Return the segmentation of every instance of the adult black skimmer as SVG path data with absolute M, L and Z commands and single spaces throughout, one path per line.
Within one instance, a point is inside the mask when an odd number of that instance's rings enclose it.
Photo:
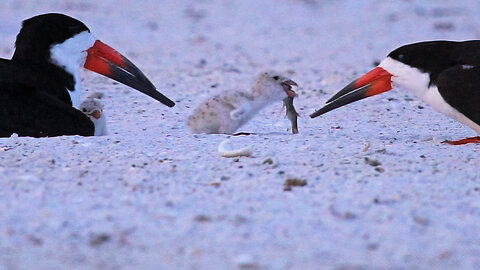
M 0 137 L 9 137 L 12 133 L 16 133 L 20 136 L 27 136 L 40 137 L 66 135 L 80 135 L 87 136 L 94 135 L 94 124 L 85 114 L 78 110 L 82 90 L 80 74 L 81 67 L 98 73 L 118 81 L 142 92 L 170 107 L 175 105 L 173 101 L 157 91 L 155 87 L 135 65 L 115 50 L 94 37 L 83 23 L 71 17 L 61 14 L 50 13 L 33 17 L 24 21 L 15 43 L 16 47 L 12 60 L 0 59 Z
M 471 128 L 480 135 L 480 41 L 466 41 L 462 42 L 446 41 L 429 41 L 405 45 L 391 52 L 377 67 L 351 83 L 344 88 L 327 101 L 327 105 L 310 115 L 313 118 L 350 103 L 391 90 L 397 84 L 409 90 L 429 104 L 438 111 Z M 471 143 L 480 143 L 480 136 L 455 141 L 444 141 L 453 145 Z

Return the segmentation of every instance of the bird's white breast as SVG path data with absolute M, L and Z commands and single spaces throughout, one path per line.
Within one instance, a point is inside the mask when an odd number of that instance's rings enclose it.
M 82 94 L 82 90 L 80 72 L 85 63 L 88 49 L 93 46 L 96 40 L 94 36 L 87 31 L 84 31 L 61 43 L 53 45 L 50 50 L 52 63 L 63 68 L 73 76 L 75 80 L 75 89 L 67 89 L 74 107 L 79 108 Z
M 388 57 L 378 65 L 392 74 L 392 83 L 400 86 L 408 90 L 423 100 L 431 106 L 437 111 L 446 115 L 470 127 L 480 134 L 480 126 L 469 119 L 445 101 L 445 100 L 441 95 L 436 85 L 429 86 L 430 80 L 429 74 L 420 70 Z
M 404 87 L 417 96 L 424 99 L 431 87 L 429 87 L 430 79 L 429 74 L 418 69 L 410 66 L 394 59 L 388 57 L 380 63 L 379 66 L 384 69 L 388 72 L 392 74 L 392 83 Z

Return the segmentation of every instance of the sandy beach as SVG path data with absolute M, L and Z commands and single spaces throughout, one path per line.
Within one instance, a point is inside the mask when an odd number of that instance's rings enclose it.
M 176 107 L 169 108 L 149 97 L 100 75 L 85 71 L 83 84 L 88 93 L 103 92 L 109 135 L 98 137 L 67 136 L 41 139 L 20 137 L 0 138 L 0 270 L 35 269 L 268 269 L 276 270 L 305 269 L 480 269 L 480 145 L 450 146 L 440 142 L 476 136 L 472 130 L 439 113 L 402 88 L 352 104 L 314 119 L 307 117 L 344 86 L 372 68 L 392 50 L 404 44 L 427 40 L 467 40 L 480 38 L 479 1 L 283 0 L 119 1 L 1 0 L 0 5 L 0 57 L 10 59 L 22 20 L 41 13 L 60 12 L 83 21 L 95 36 L 124 54 L 144 72 L 160 91 L 176 102 Z M 298 134 L 293 134 L 281 102 L 268 106 L 238 131 L 256 133 L 249 136 L 191 134 L 186 127 L 186 120 L 195 107 L 211 95 L 227 90 L 248 90 L 259 72 L 272 69 L 284 72 L 299 84 L 294 104 L 300 114 Z M 229 147 L 249 147 L 253 154 L 248 157 L 221 158 L 217 150 L 219 143 L 230 138 Z M 286 186 L 304 180 L 306 185 Z

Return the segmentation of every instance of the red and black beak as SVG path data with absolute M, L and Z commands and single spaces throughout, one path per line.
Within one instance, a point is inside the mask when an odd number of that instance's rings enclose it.
M 353 102 L 372 96 L 388 91 L 392 89 L 392 82 L 391 78 L 393 75 L 380 67 L 375 68 L 358 79 L 349 84 L 327 101 L 327 105 L 320 109 L 310 115 L 311 119 L 335 109 Z
M 84 68 L 108 77 L 133 88 L 159 101 L 169 107 L 173 107 L 175 103 L 164 95 L 157 91 L 155 87 L 141 71 L 129 60 L 114 49 L 102 42 L 97 40 L 92 47 L 87 50 L 87 57 Z

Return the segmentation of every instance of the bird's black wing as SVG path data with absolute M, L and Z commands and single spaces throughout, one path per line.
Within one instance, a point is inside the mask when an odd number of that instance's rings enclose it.
M 445 100 L 449 104 L 474 122 L 480 125 L 480 66 L 462 65 L 457 65 L 441 72 L 438 77 L 436 84 L 441 95 Z
M 49 136 L 74 135 L 90 136 L 94 135 L 94 126 L 91 120 L 85 115 L 60 99 L 54 96 L 50 95 L 51 91 L 40 91 L 39 88 L 49 86 L 53 88 L 58 87 L 57 85 L 52 85 L 36 73 L 31 73 L 32 77 L 25 76 L 26 73 L 18 74 L 26 71 L 19 66 L 11 64 L 7 59 L 0 61 L 0 137 L 9 137 L 12 133 L 16 133 L 20 136 L 45 137 Z M 61 89 L 54 89 L 54 91 L 60 92 Z M 38 81 L 36 77 L 41 78 Z
M 58 67 L 51 65 L 40 65 L 32 63 L 25 63 L 21 61 L 14 61 L 0 58 L 0 82 L 20 84 L 33 87 L 38 91 L 43 91 L 50 95 L 71 106 L 72 105 L 70 97 L 68 93 L 67 87 L 73 88 L 74 87 L 66 76 L 64 72 L 59 71 Z

